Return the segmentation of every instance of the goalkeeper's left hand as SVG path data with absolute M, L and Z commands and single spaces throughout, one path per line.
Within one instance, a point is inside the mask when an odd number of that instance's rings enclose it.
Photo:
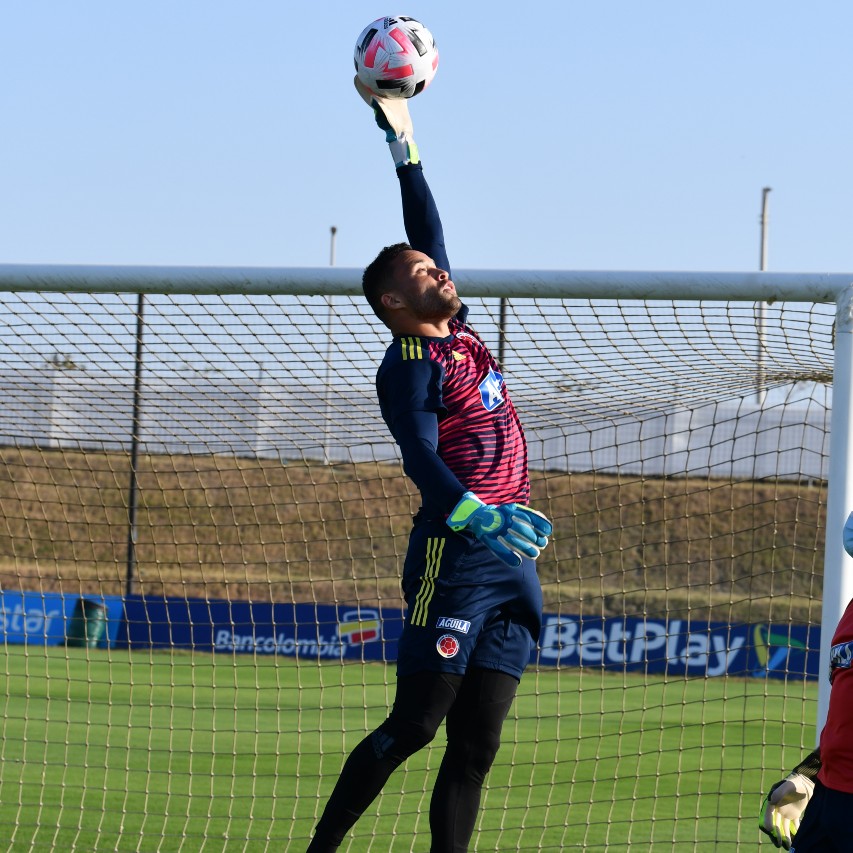
M 467 528 L 488 548 L 506 564 L 514 568 L 521 566 L 522 556 L 535 560 L 546 545 L 552 530 L 552 524 L 544 515 L 529 507 L 516 503 L 497 505 L 487 505 L 471 492 L 466 492 L 448 516 L 447 523 L 456 532 Z
M 413 138 L 413 127 L 406 98 L 384 98 L 368 89 L 356 76 L 353 82 L 359 95 L 374 112 L 375 121 L 379 128 L 383 130 L 396 167 L 420 163 L 418 150 Z
M 814 790 L 814 782 L 800 773 L 791 773 L 785 779 L 775 783 L 762 803 L 759 818 L 759 829 L 769 836 L 775 847 L 790 850 L 804 812 Z

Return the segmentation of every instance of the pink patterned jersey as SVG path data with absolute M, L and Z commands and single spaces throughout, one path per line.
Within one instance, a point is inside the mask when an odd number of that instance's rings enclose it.
M 451 336 L 442 339 L 407 336 L 396 338 L 387 351 L 377 375 L 377 386 L 383 417 L 403 449 L 404 463 L 411 462 L 411 467 L 424 466 L 423 459 L 406 460 L 405 441 L 401 441 L 398 418 L 406 412 L 434 412 L 438 418 L 437 466 L 445 465 L 465 489 L 473 492 L 486 503 L 497 504 L 516 502 L 528 503 L 529 489 L 527 450 L 523 430 L 498 365 L 478 335 L 458 318 L 450 322 Z M 424 471 L 412 478 L 420 485 L 426 509 L 447 508 L 448 499 L 429 495 L 430 484 L 442 482 L 442 471 L 437 467 L 433 476 Z M 450 502 L 450 508 L 460 496 L 455 494 Z

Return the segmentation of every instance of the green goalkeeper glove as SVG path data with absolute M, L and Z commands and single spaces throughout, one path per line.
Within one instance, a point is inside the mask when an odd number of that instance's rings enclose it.
M 546 545 L 552 530 L 552 524 L 543 514 L 521 504 L 487 505 L 471 492 L 466 492 L 448 516 L 447 523 L 453 530 L 458 532 L 466 528 L 508 566 L 515 568 L 521 565 L 522 557 L 535 560 Z
M 419 163 L 419 153 L 413 138 L 413 125 L 409 114 L 407 98 L 384 98 L 375 94 L 364 86 L 356 75 L 354 79 L 355 88 L 366 104 L 373 109 L 376 123 L 384 132 L 396 167 Z
M 775 847 L 790 850 L 804 812 L 814 790 L 814 781 L 801 773 L 793 772 L 784 779 L 774 784 L 762 803 L 759 819 L 759 829 L 769 836 Z

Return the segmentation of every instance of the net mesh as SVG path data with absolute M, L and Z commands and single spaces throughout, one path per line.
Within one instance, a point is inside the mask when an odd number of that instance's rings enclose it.
M 375 660 L 323 656 L 324 643 L 346 623 L 367 650 L 365 615 L 403 609 L 398 579 L 417 497 L 379 415 L 372 381 L 389 336 L 357 299 L 335 297 L 147 295 L 139 342 L 136 295 L 3 294 L 0 316 L 0 583 L 5 655 L 0 747 L 0 825 L 9 828 L 10 849 L 303 850 L 348 751 L 384 718 L 394 694 L 392 648 Z M 785 302 L 764 306 L 759 336 L 756 305 L 736 303 L 511 299 L 502 308 L 498 299 L 473 299 L 470 319 L 501 362 L 531 449 L 532 503 L 555 521 L 553 543 L 538 561 L 547 618 L 541 654 L 525 676 L 486 787 L 473 850 L 664 849 L 705 842 L 752 850 L 761 793 L 812 747 L 817 684 L 790 655 L 807 649 L 794 628 L 819 625 L 833 345 L 831 306 Z M 427 848 L 429 798 L 442 750 L 441 736 L 397 773 L 343 847 L 351 851 Z M 233 625 L 228 643 L 187 626 L 200 606 L 213 615 L 223 603 L 310 605 L 320 628 L 261 645 L 254 627 Z M 128 594 L 144 608 L 167 601 L 147 644 L 122 642 L 121 616 L 96 604 Z M 649 667 L 651 647 L 680 666 Z M 325 624 L 324 606 L 336 605 L 336 624 Z M 666 626 L 660 643 L 649 631 L 652 623 Z M 745 624 L 749 645 L 731 638 Z

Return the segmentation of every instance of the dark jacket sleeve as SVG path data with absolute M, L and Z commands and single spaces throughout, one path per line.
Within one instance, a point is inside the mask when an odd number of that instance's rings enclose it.
M 398 167 L 397 174 L 400 182 L 404 223 L 408 241 L 412 248 L 424 253 L 434 260 L 438 267 L 451 273 L 445 245 L 443 230 L 437 207 L 423 173 L 422 165 L 418 163 Z
M 400 449 L 404 470 L 422 493 L 424 509 L 432 516 L 449 513 L 466 490 L 438 454 L 439 420 L 446 415 L 442 394 L 443 372 L 439 364 L 429 359 L 415 359 L 398 362 L 383 362 L 377 377 L 377 390 L 382 416 Z
M 449 514 L 466 490 L 437 453 L 438 435 L 438 418 L 435 412 L 411 411 L 400 416 L 393 422 L 392 433 L 400 448 L 405 472 L 421 492 L 424 508 L 430 515 Z

